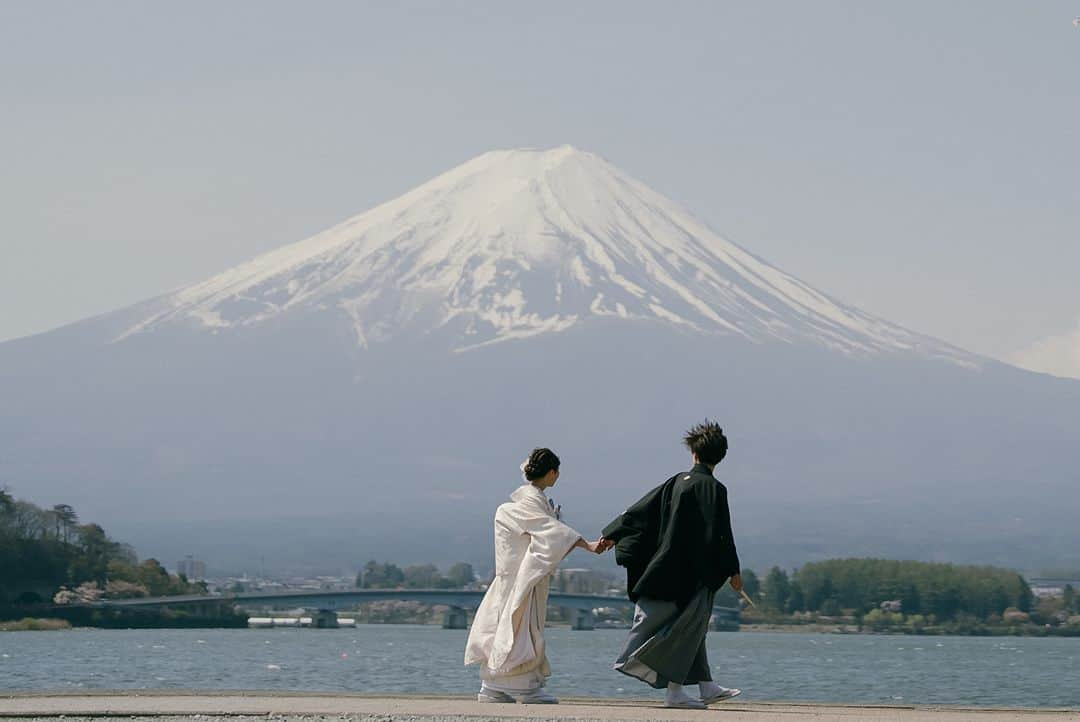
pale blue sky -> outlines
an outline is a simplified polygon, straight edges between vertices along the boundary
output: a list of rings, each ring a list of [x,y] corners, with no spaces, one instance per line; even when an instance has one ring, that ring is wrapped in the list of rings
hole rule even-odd
[[[399,194],[478,153],[495,148],[571,144],[600,154],[690,208],[722,234],[834,296],[892,320],[980,352],[1007,357],[1037,342],[1080,360],[1080,30],[1073,25],[1080,2],[591,2],[540,3],[0,2],[0,339],[18,337],[119,307],[211,275],[257,253],[294,241]]]

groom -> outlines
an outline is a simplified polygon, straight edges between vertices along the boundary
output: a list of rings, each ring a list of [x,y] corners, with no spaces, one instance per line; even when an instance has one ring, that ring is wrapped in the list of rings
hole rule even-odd
[[[733,538],[725,486],[713,476],[714,467],[727,455],[727,440],[719,426],[707,420],[689,430],[683,440],[693,457],[694,466],[690,471],[677,474],[642,497],[603,530],[602,550],[615,546],[617,564],[626,567],[628,596],[636,605],[634,620],[625,648],[616,661],[615,669],[666,691],[665,706],[697,709],[740,694],[740,690],[724,688],[712,681],[704,643],[712,611],[714,594],[727,580],[736,591],[742,590],[739,562]],[[691,697],[682,687],[693,684],[699,685],[700,698]]]

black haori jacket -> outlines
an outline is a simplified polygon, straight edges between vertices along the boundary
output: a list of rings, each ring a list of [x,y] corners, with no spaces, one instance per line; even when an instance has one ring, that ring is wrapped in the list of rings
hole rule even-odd
[[[691,471],[678,474],[649,492],[603,529],[603,537],[615,542],[616,563],[627,569],[627,587],[630,600],[635,602],[641,597],[673,601],[685,605],[701,586],[716,591],[733,575],[739,573],[740,567],[731,527],[726,487],[715,479],[707,466],[698,463]]]

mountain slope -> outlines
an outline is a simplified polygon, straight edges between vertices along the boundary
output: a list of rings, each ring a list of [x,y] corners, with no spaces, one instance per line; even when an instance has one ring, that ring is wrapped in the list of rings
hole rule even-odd
[[[162,309],[128,328],[125,336],[186,320],[214,330],[259,324],[284,314],[329,308],[348,317],[361,346],[403,333],[452,329],[456,349],[565,329],[589,317],[608,316],[630,319],[656,319],[697,331],[740,336],[753,341],[813,342],[849,353],[912,351],[972,363],[975,357],[837,302],[718,236],[680,207],[595,155],[566,146],[549,151],[496,151],[479,156],[404,195],[315,236],[267,254],[171,296]]]

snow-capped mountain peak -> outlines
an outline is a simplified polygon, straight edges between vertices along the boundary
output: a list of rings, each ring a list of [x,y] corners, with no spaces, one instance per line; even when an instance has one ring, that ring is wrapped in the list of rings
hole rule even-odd
[[[963,361],[967,354],[837,302],[717,235],[688,212],[598,156],[569,146],[546,150],[520,149],[485,153],[392,200],[314,236],[266,254],[167,297],[159,310],[130,328],[121,338],[180,321],[216,330],[263,323],[285,314],[332,310],[346,315],[360,344],[365,346],[401,333],[448,330],[455,334],[457,350],[564,329],[598,316],[665,322],[700,332],[737,335],[754,341],[811,342],[854,354],[909,350]]]

